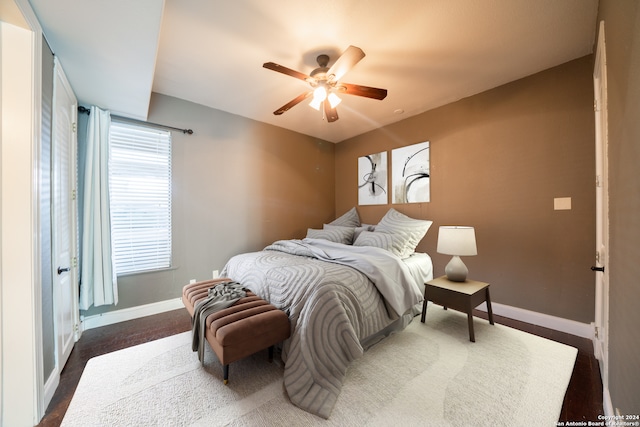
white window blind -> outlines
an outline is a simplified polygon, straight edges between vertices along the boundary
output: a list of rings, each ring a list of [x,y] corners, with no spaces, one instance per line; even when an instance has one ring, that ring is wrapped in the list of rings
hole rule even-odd
[[[148,127],[113,121],[110,128],[110,155],[109,159],[110,199],[113,255],[115,259],[116,273],[119,275],[167,268],[171,267],[171,136],[170,132]]]

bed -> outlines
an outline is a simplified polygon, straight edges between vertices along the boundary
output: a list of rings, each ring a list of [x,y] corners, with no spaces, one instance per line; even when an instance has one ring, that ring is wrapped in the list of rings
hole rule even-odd
[[[287,313],[291,324],[291,337],[283,343],[282,359],[285,363],[284,386],[292,403],[309,412],[325,418],[329,417],[338,398],[349,363],[361,356],[366,349],[391,333],[404,329],[421,310],[422,284],[432,278],[432,263],[428,254],[415,252],[415,248],[430,227],[431,221],[415,220],[391,209],[376,226],[361,225],[355,208],[318,230],[308,229],[307,238],[277,241],[258,252],[240,254],[230,259],[223,270],[223,275],[239,282],[259,296]]]

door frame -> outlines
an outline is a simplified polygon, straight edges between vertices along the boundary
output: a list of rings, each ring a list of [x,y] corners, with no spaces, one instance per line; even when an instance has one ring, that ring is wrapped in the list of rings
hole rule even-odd
[[[602,20],[599,25],[593,76],[594,88],[596,179],[596,266],[605,268],[602,272],[596,270],[595,275],[596,298],[595,308],[594,353],[599,362],[601,378],[603,386],[603,407],[606,415],[614,415],[609,392],[609,270],[608,266],[609,230],[609,193],[608,182],[609,178],[608,167],[608,127],[607,78],[605,24]]]
[[[40,228],[41,221],[39,205],[40,197],[38,170],[40,162],[41,136],[41,95],[42,29],[33,10],[27,0],[13,0],[8,6],[17,8],[17,18],[23,22],[13,24],[12,34],[17,38],[2,38],[2,79],[7,78],[5,66],[10,72],[9,78],[13,78],[8,91],[2,91],[2,136],[0,140],[1,151],[12,148],[12,160],[0,157],[3,163],[1,183],[5,187],[11,181],[11,192],[2,191],[0,205],[3,210],[0,220],[5,225],[11,223],[11,227],[2,227],[0,249],[0,263],[2,270],[0,277],[0,291],[3,317],[0,321],[2,342],[11,342],[11,349],[0,346],[2,357],[0,372],[3,379],[0,392],[4,401],[0,408],[0,424],[33,425],[38,423],[45,412],[42,347],[41,254]],[[20,329],[2,319],[21,319]],[[5,122],[4,109],[12,111],[11,121]],[[4,215],[8,212],[17,216],[11,221]],[[10,139],[4,140],[5,132],[13,132]],[[4,43],[8,43],[10,48],[5,50]],[[0,31],[5,31],[4,21]]]

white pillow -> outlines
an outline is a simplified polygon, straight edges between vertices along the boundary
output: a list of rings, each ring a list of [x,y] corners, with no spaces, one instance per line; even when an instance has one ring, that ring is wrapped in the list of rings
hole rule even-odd
[[[391,207],[376,227],[376,231],[388,233],[393,236],[393,245],[392,252],[401,258],[405,258],[411,255],[434,221],[413,219],[397,211]]]

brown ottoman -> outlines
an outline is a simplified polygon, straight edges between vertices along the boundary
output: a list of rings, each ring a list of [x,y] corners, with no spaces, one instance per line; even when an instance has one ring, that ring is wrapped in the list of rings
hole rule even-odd
[[[269,348],[269,361],[273,356],[273,346],[289,337],[290,333],[289,319],[285,313],[266,301],[260,298],[250,291],[246,291],[247,295],[228,308],[218,311],[209,315],[206,320],[205,338],[223,366],[224,383],[228,384],[228,376],[229,364],[264,349]],[[212,280],[194,283],[184,286],[182,300],[192,318],[197,301],[208,296],[208,289],[219,283],[232,280],[227,278],[220,278]]]

